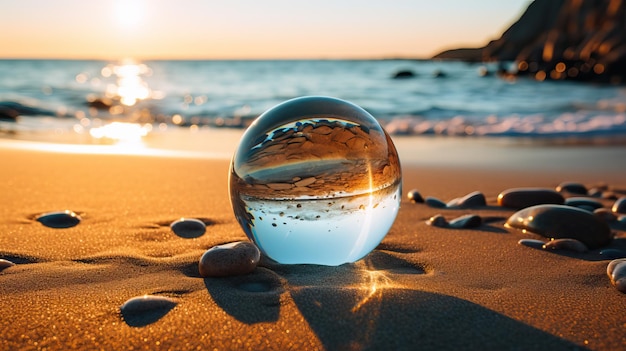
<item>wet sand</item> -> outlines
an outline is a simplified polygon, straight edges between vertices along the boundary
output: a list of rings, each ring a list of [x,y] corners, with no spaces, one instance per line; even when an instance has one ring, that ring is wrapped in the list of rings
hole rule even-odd
[[[606,275],[608,260],[602,260],[596,253],[561,253],[534,249],[517,244],[521,238],[537,238],[502,225],[514,211],[496,206],[496,195],[508,188],[524,186],[554,187],[567,179],[590,185],[603,182],[620,191],[626,189],[625,173],[610,158],[600,163],[601,150],[590,148],[595,158],[541,168],[540,163],[523,167],[518,162],[458,163],[403,161],[404,191],[417,188],[423,196],[434,196],[445,201],[479,190],[485,194],[488,206],[470,209],[439,209],[403,200],[399,215],[389,234],[375,251],[359,262],[333,267],[306,265],[280,265],[262,257],[259,266],[249,275],[226,278],[201,278],[197,266],[200,256],[211,246],[246,239],[230,208],[227,186],[228,160],[208,158],[44,152],[26,148],[11,148],[4,143],[0,148],[3,165],[0,175],[0,257],[17,264],[0,272],[1,349],[252,349],[354,350],[369,349],[575,349],[612,350],[626,349],[626,295],[614,288]],[[489,220],[476,229],[449,229],[426,225],[426,220],[437,213],[449,219],[468,213],[476,213]],[[83,217],[81,223],[71,228],[52,229],[34,220],[38,214],[69,209]],[[168,225],[182,217],[198,218],[207,224],[206,234],[191,238],[177,236]],[[167,297],[157,310],[120,312],[120,307],[129,299],[147,294]],[[503,149],[493,158],[484,153],[480,159],[507,159]],[[396,144],[402,158],[408,147],[401,141]],[[536,147],[545,156],[556,149]],[[623,238],[612,244],[624,250]],[[620,239],[625,230],[614,229]],[[586,162],[594,167],[578,167]]]

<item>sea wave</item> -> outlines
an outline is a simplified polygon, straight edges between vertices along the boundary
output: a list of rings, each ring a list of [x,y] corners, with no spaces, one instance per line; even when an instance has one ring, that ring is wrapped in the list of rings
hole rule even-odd
[[[511,81],[492,75],[481,77],[475,72],[482,66],[447,62],[398,60],[366,61],[180,61],[160,61],[144,63],[120,64],[101,61],[0,61],[0,131],[8,133],[25,131],[30,129],[75,130],[82,132],[113,122],[148,124],[158,128],[246,128],[257,116],[278,103],[301,95],[324,95],[337,97],[357,103],[377,118],[390,134],[407,136],[422,135],[529,137],[579,137],[626,136],[626,92],[623,87],[587,85],[568,82],[539,82],[522,79]],[[400,80],[391,78],[399,68],[414,71],[414,77]],[[435,70],[446,74],[434,76]]]

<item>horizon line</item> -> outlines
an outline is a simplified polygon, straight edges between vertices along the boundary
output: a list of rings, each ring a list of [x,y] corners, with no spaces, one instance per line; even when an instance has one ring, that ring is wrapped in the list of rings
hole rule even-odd
[[[332,61],[352,61],[399,60],[416,61],[439,60],[432,57],[416,56],[383,56],[361,57],[357,56],[353,57],[280,57],[273,58],[269,57],[226,57],[222,58],[212,57],[147,57],[143,58],[139,57],[121,57],[117,58],[89,57],[34,56],[26,56],[22,57],[18,56],[0,56],[0,60],[4,61],[15,60],[30,60],[37,61],[41,60],[62,61],[136,61],[140,62],[145,61],[325,61],[323,60]]]

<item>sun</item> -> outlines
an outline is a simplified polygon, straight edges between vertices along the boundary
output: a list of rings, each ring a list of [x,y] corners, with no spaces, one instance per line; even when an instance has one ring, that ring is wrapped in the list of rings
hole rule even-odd
[[[145,13],[145,4],[143,0],[118,0],[115,2],[114,13],[115,19],[119,26],[126,29],[134,28],[138,26],[142,21],[144,17]]]

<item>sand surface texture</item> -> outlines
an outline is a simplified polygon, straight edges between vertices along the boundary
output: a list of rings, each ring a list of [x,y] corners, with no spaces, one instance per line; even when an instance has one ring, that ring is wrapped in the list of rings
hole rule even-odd
[[[201,278],[197,263],[204,251],[215,245],[246,239],[231,210],[227,186],[228,162],[223,160],[113,155],[86,155],[0,149],[3,166],[0,175],[0,257],[17,264],[0,271],[0,349],[96,349],[311,350],[517,349],[576,349],[613,350],[626,349],[626,295],[614,289],[605,272],[609,261],[601,259],[596,250],[586,253],[564,253],[544,251],[517,244],[520,239],[537,237],[502,225],[514,211],[495,206],[498,193],[510,187],[529,186],[554,187],[564,180],[575,180],[590,185],[603,181],[617,191],[626,189],[624,174],[593,169],[576,173],[423,167],[403,167],[404,190],[416,188],[425,196],[435,196],[445,201],[479,189],[486,195],[488,206],[470,209],[438,209],[404,199],[397,220],[385,240],[364,260],[336,267],[275,264],[264,256],[253,274],[224,278]],[[426,220],[437,213],[449,219],[468,213],[480,214],[486,222],[476,229],[449,229],[426,225]],[[43,213],[68,209],[77,213],[83,220],[76,226],[63,229],[48,228],[34,219]],[[198,218],[207,224],[206,234],[193,238],[178,237],[168,225],[182,217]],[[129,299],[147,294],[166,297],[119,310]],[[610,244],[624,250],[623,238]],[[614,229],[619,238],[624,237],[624,229]]]

